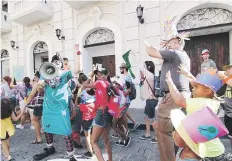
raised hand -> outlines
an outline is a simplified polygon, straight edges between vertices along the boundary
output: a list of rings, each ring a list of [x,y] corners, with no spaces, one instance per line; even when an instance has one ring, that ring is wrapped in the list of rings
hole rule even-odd
[[[180,71],[176,71],[186,76],[190,75],[191,74],[186,67],[182,64],[181,64],[178,66],[179,70]]]
[[[173,81],[171,77],[171,74],[169,70],[166,74],[166,80],[167,84],[174,82]]]

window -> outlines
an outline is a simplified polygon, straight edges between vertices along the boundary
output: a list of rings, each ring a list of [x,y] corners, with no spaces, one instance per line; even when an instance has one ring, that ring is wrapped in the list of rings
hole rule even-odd
[[[2,78],[5,76],[9,76],[10,75],[10,71],[9,68],[10,70],[9,65],[9,52],[8,51],[3,49],[1,52],[1,74]]]

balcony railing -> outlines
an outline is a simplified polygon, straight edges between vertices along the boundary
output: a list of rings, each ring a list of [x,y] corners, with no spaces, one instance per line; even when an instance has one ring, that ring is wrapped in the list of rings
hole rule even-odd
[[[7,12],[3,11],[1,13],[1,32],[3,33],[10,32],[12,29],[11,22],[9,18],[9,14]]]
[[[11,6],[12,8],[12,10],[10,14],[13,21],[17,22],[18,23],[26,25],[34,23],[34,21],[36,19],[43,20],[47,19],[51,17],[53,13],[52,8],[51,1],[49,0],[35,0],[37,1],[31,0],[16,0],[18,1],[13,1]],[[30,17],[31,17],[34,19],[33,21]]]

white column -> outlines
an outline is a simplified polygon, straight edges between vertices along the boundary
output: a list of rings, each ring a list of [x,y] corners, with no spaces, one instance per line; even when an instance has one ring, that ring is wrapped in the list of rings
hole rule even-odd
[[[232,30],[230,30],[229,33],[229,57],[231,63],[232,61]]]

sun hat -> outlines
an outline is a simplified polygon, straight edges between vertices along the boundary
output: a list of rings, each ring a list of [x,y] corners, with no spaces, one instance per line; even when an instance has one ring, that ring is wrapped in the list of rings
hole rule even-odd
[[[122,63],[119,68],[127,68],[129,67],[125,64],[127,63]]]
[[[205,53],[210,53],[208,49],[204,49],[204,51],[203,49],[201,54],[203,55]]]
[[[193,85],[194,84],[199,84],[209,88],[215,93],[226,83],[224,81],[220,79],[217,73],[217,69],[209,69],[209,70],[197,76],[196,80],[189,82]]]
[[[175,38],[177,38],[181,40],[179,41],[190,40],[188,37],[189,37],[189,32],[184,32],[178,33],[176,25],[174,22],[176,18],[175,16],[172,20],[169,19],[165,21],[162,23],[164,27],[164,33],[161,44],[162,46],[166,46],[169,41]]]
[[[122,88],[124,83],[123,79],[119,76],[116,76],[111,78],[111,82],[114,82],[118,84],[119,84]]]
[[[186,116],[180,109],[176,109],[171,111],[171,120],[175,129],[181,137],[193,152],[202,158],[209,157],[215,157],[222,154],[225,150],[224,146],[218,138],[228,134],[228,131],[222,122],[210,108],[206,106]]]

